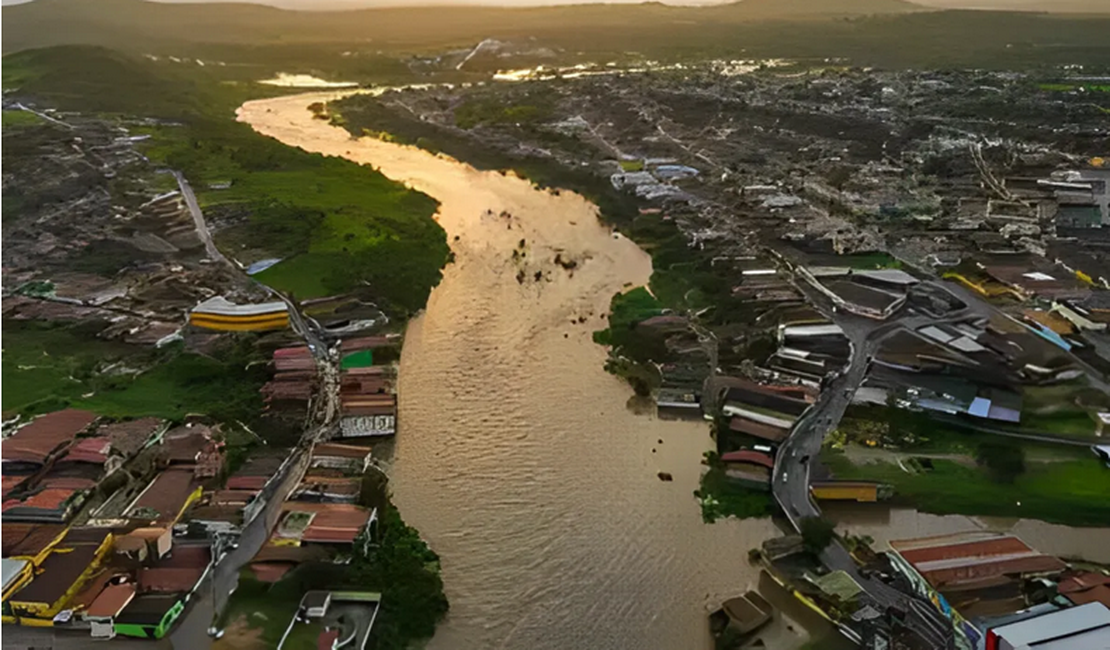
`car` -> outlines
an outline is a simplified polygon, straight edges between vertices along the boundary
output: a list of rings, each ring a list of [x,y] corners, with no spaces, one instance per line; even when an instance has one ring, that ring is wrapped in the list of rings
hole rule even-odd
[[[214,626],[208,628],[207,633],[211,637],[215,639],[220,639],[225,633],[225,629],[219,629]]]
[[[784,471],[781,476],[781,480],[784,484],[788,482],[788,472]]]
[[[799,461],[800,464],[804,464],[808,462],[811,456],[807,454],[802,457]]]

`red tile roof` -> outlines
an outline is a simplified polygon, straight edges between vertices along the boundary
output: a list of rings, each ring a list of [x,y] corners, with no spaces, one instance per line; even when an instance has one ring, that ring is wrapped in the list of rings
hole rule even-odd
[[[137,578],[140,590],[144,593],[152,592],[169,593],[190,592],[196,586],[203,574],[203,569],[191,568],[141,568]]]
[[[756,422],[752,420],[738,416],[731,417],[729,426],[731,430],[750,435],[774,442],[780,442],[786,438],[788,434],[788,430],[783,428]]]
[[[979,557],[1015,553],[1025,553],[1033,551],[1030,547],[1016,537],[1002,537],[958,543],[953,543],[926,547],[902,552],[902,557],[913,564],[917,563],[967,557]]]
[[[1100,602],[1110,607],[1110,577],[1099,573],[1087,572],[1068,577],[1058,583],[1058,592],[1064,595],[1077,605],[1093,602]]]
[[[256,563],[250,565],[250,569],[259,581],[267,583],[276,583],[295,566],[290,563]]]
[[[228,479],[226,487],[230,490],[256,492],[262,489],[271,476],[234,476]]]
[[[2,447],[2,455],[4,460],[22,461],[44,463],[53,451],[67,444],[97,419],[96,413],[74,409],[68,409],[39,416],[29,424],[21,428],[13,435],[4,441]]]
[[[156,568],[177,568],[204,569],[210,562],[212,557],[210,547],[203,544],[179,544],[173,546],[172,552],[157,563]]]
[[[972,586],[1014,575],[1036,573],[1057,573],[1066,569],[1066,564],[1057,558],[1042,554],[1015,537],[1007,534],[975,532],[946,536],[889,542],[891,546],[931,584],[938,589]]]
[[[3,498],[7,497],[8,493],[21,484],[29,477],[23,476],[4,475],[2,478],[2,494]]]
[[[126,583],[118,585],[112,585],[105,588],[85,612],[85,616],[92,617],[111,617],[117,614],[134,598],[136,591],[134,583]]]
[[[33,508],[49,510],[59,510],[65,502],[72,498],[79,491],[72,489],[60,489],[48,488],[28,496],[22,501],[11,499],[4,501],[2,511],[6,512],[14,508]]]
[[[773,468],[774,462],[772,458],[766,454],[761,452],[749,450],[742,450],[738,451],[730,452],[721,455],[721,461],[727,463],[747,463],[759,465],[769,468]]]
[[[96,436],[98,437],[85,438],[80,440],[70,448],[62,459],[63,461],[80,462],[84,462],[96,464],[104,464],[107,460],[111,447],[111,441],[106,437]]]
[[[335,457],[357,459],[363,459],[371,455],[371,448],[335,443],[322,443],[314,446],[312,453],[312,458],[327,457]]]
[[[0,529],[0,538],[3,548],[2,557],[21,556],[33,556],[38,554],[65,531],[66,526],[58,524],[41,524],[3,523]]]

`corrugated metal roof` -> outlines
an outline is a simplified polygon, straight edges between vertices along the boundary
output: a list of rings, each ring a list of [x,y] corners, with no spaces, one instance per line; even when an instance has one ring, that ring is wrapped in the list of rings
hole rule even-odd
[[[136,454],[164,423],[158,418],[149,417],[134,420],[103,425],[98,428],[98,434],[110,438],[112,450],[126,457]]]
[[[179,602],[180,598],[176,595],[146,594],[134,597],[115,619],[115,623],[145,625],[157,625],[161,623],[163,617]]]
[[[97,547],[90,545],[83,545],[66,552],[52,551],[40,567],[41,571],[33,580],[11,597],[11,602],[45,603],[54,604],[71,588],[96,557]]]
[[[749,419],[738,416],[733,416],[730,421],[730,428],[731,430],[750,435],[774,442],[779,442],[786,438],[789,430],[770,425],[759,423]]]
[[[365,459],[371,455],[371,448],[337,443],[322,443],[314,446],[312,452],[312,458],[335,457],[355,459]]]
[[[4,558],[0,560],[0,567],[2,567],[2,573],[3,591],[6,591],[11,583],[18,577],[29,564],[28,560],[19,560]]]
[[[19,556],[36,556],[45,549],[67,529],[64,525],[56,524],[36,524],[8,523],[4,522],[0,531],[0,540],[2,540],[3,552],[4,557]]]
[[[191,568],[144,568],[139,571],[137,578],[140,588],[145,593],[149,592],[168,593],[191,592],[203,575],[203,569]]]
[[[80,440],[70,448],[61,461],[82,462],[97,464],[104,464],[107,460],[111,446],[111,442],[107,437],[95,436],[97,437],[85,438]]]
[[[88,411],[73,409],[68,409],[40,416],[4,441],[0,453],[4,460],[28,461],[41,463],[56,449],[72,440],[96,420],[97,414]]]
[[[721,461],[727,463],[749,463],[763,466],[769,468],[773,468],[774,462],[770,456],[764,453],[750,450],[741,450],[739,451],[729,452],[721,455]]]
[[[134,516],[135,511],[144,508],[152,509],[158,513],[156,521],[169,521],[176,517],[190,495],[197,487],[192,469],[170,469],[161,473],[133,504],[129,511],[129,516]]]
[[[1083,605],[1048,613],[991,630],[991,633],[1003,638],[1013,647],[1030,646],[1052,639],[1062,638],[1088,631],[1103,628],[1110,628],[1110,609],[1100,603],[1090,603]],[[1106,646],[1097,644],[1081,646],[1093,649]],[[1084,642],[1089,643],[1094,639],[1089,639]]]
[[[112,617],[117,615],[129,604],[136,594],[135,584],[131,583],[112,585],[105,588],[85,612],[85,617]]]
[[[204,314],[213,314],[225,316],[254,316],[258,315],[288,313],[288,307],[284,302],[278,301],[265,303],[240,305],[229,301],[221,296],[215,296],[200,303],[193,309],[193,313]]]

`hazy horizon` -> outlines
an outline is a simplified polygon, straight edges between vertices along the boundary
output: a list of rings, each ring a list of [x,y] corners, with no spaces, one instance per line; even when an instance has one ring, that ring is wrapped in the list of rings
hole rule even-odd
[[[407,6],[514,6],[525,7],[582,4],[642,4],[648,1],[656,1],[673,6],[699,6],[735,3],[739,0],[148,0],[152,2],[170,3],[213,4],[244,3],[266,5],[285,9],[322,11]],[[1106,0],[904,0],[910,3],[937,9],[1009,10],[1079,13],[1110,13],[1110,1]],[[24,4],[35,0],[0,0],[3,6]]]

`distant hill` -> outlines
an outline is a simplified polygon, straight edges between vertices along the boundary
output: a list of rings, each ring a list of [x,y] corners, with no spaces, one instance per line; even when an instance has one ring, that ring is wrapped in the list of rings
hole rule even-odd
[[[245,81],[279,70],[341,75],[356,80],[378,79],[393,65],[396,79],[411,73],[402,56],[468,49],[488,38],[558,54],[559,61],[613,60],[627,53],[659,59],[722,57],[842,57],[861,65],[900,66],[1045,66],[1073,63],[1110,65],[1110,17],[1067,17],[1027,13],[927,10],[903,0],[751,0],[725,5],[682,7],[653,3],[633,5],[595,4],[525,8],[470,7],[417,7],[303,12],[243,3],[171,4],[131,0],[39,0],[3,8],[3,46],[5,53],[57,45],[96,45],[133,53],[228,62],[226,75]],[[521,67],[522,58],[491,59],[490,66]],[[523,65],[554,62],[548,58]]]
[[[380,41],[389,44],[415,46],[469,40],[494,35],[534,34],[577,28],[624,30],[676,22],[708,25],[737,24],[759,20],[791,20],[917,12],[923,8],[901,0],[746,0],[732,4],[703,7],[679,7],[655,3],[632,5],[593,4],[523,8],[477,7],[414,7],[302,12],[246,3],[172,4],[130,0],[37,0],[3,8],[3,47],[5,52],[57,44],[83,43],[132,48],[167,43],[193,42],[249,44]]]

